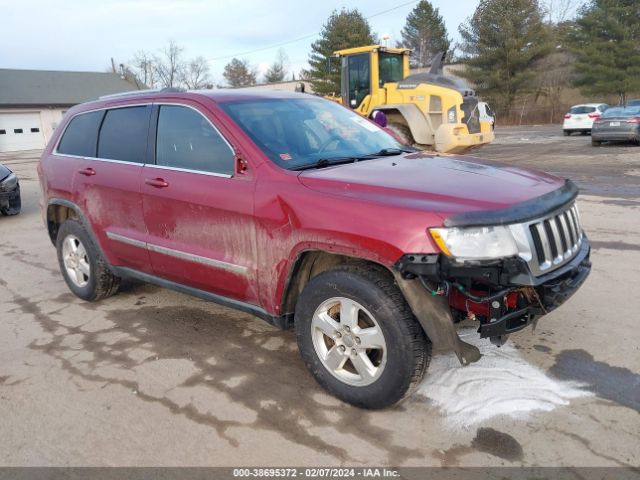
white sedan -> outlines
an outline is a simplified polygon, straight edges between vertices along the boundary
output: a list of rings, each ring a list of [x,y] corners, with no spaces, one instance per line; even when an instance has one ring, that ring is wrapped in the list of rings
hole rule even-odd
[[[575,132],[579,132],[584,135],[591,132],[593,122],[608,108],[608,104],[598,103],[593,103],[591,104],[582,104],[573,106],[564,117],[563,128],[564,135],[568,136]]]

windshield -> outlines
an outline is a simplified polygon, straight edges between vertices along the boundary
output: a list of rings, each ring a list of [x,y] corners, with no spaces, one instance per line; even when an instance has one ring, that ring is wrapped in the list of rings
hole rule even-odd
[[[629,107],[609,108],[602,114],[601,118],[619,117],[620,118],[629,118],[633,117],[640,116],[640,106],[638,107]]]
[[[273,161],[280,166],[287,169],[295,169],[324,160],[371,155],[386,149],[407,149],[388,133],[372,122],[332,101],[311,97],[302,96],[298,99],[283,98],[274,98],[221,102],[220,106],[249,136],[260,149]]]

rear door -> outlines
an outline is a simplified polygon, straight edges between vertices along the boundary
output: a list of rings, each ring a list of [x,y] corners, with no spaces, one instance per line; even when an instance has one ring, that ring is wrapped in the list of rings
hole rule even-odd
[[[123,266],[146,272],[150,271],[149,256],[144,243],[147,234],[144,224],[140,186],[140,178],[146,154],[151,105],[140,105],[113,108],[93,113],[90,115],[100,115],[100,125],[95,154],[82,157],[77,163],[74,187],[80,206],[92,225],[93,229],[109,260],[114,265]]]
[[[155,164],[149,163],[143,167],[142,186],[144,217],[148,233],[147,242],[154,273],[163,278],[192,287],[250,303],[257,303],[257,292],[252,287],[255,281],[255,230],[253,216],[253,203],[254,181],[251,175],[236,174],[234,150],[215,124],[213,116],[197,103],[155,105],[152,124],[155,131]]]

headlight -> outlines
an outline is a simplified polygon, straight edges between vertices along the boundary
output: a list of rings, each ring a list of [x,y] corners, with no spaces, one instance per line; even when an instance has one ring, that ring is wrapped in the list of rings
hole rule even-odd
[[[0,191],[3,191],[8,192],[13,190],[16,186],[18,182],[17,176],[13,173],[12,172],[9,176],[4,179],[5,180],[0,181]]]
[[[455,105],[448,110],[448,116],[447,114],[448,119],[448,123],[457,123],[457,109]]]
[[[510,228],[506,226],[489,226],[487,227],[447,228],[433,228],[429,230],[431,235],[436,243],[445,255],[453,257],[459,260],[487,260],[515,256],[520,252]]]

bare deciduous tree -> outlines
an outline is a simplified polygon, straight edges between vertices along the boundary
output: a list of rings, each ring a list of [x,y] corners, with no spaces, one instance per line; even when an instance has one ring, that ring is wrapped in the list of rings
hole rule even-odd
[[[168,88],[178,87],[184,74],[185,64],[183,57],[184,48],[175,43],[172,39],[167,46],[161,50],[160,54],[154,57],[155,68],[155,72],[158,78],[158,82],[161,87]]]
[[[545,0],[542,4],[546,13],[547,21],[552,24],[559,24],[571,19],[574,16],[579,5],[584,2],[581,0]]]
[[[201,56],[197,56],[189,61],[183,70],[182,81],[188,89],[200,89],[207,88],[211,85],[211,81],[209,72],[210,70],[207,60]]]
[[[150,88],[155,88],[156,84],[155,62],[153,56],[146,51],[140,50],[134,56],[129,67],[136,75],[140,82]]]

